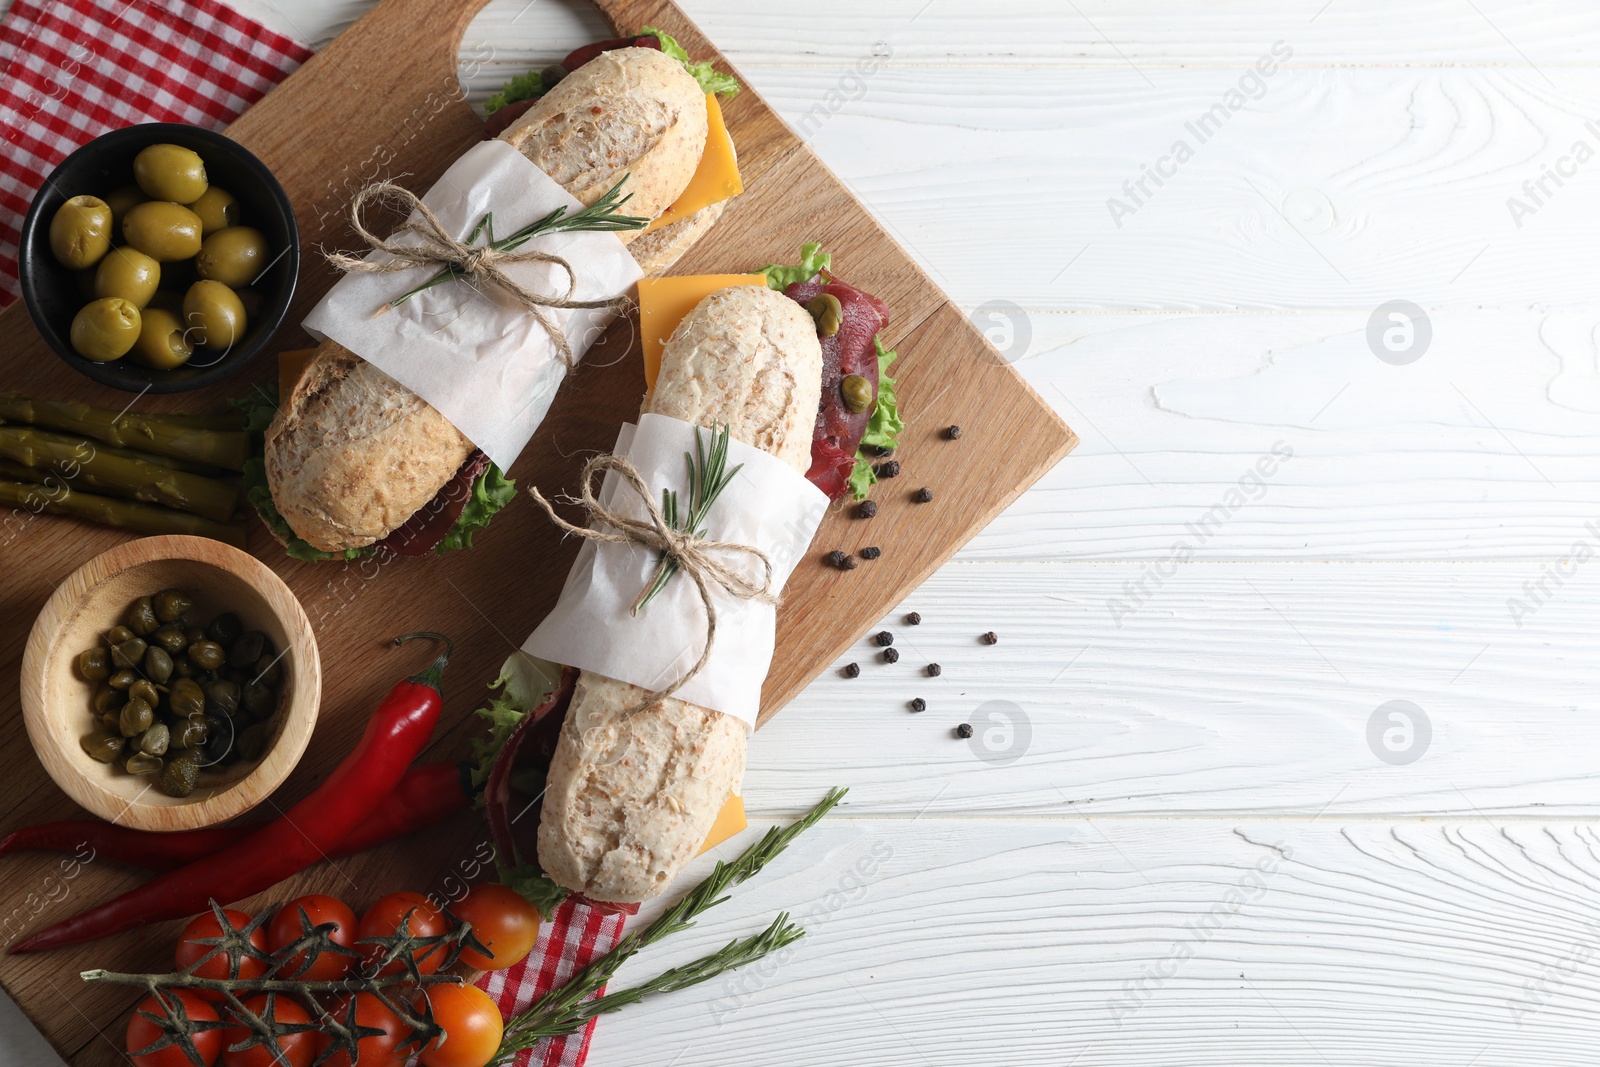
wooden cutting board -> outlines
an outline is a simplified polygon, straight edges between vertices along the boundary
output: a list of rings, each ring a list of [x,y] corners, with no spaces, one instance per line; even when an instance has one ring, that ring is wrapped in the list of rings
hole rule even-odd
[[[787,588],[761,717],[764,722],[1076,444],[1076,438],[913,261],[752,89],[747,87],[725,107],[747,186],[716,227],[674,270],[678,274],[736,272],[795,259],[802,241],[823,241],[842,277],[886,300],[892,317],[884,340],[901,353],[894,372],[908,428],[899,454],[904,474],[877,487],[878,516],[863,521],[835,507]],[[432,653],[388,648],[387,638],[416,628],[448,631],[461,649],[447,674],[446,715],[427,759],[463,755],[486,684],[552,605],[575,553],[522,494],[464,554],[388,563],[304,564],[286,558],[263,526],[252,524],[250,549],[284,576],[314,622],[324,669],[322,717],[309,751],[274,803],[292,802],[318,782],[351,746],[380,695]],[[374,178],[398,176],[419,193],[480,136],[480,122],[462,98],[457,73],[459,41],[485,0],[384,0],[227,130],[275,171],[296,206],[306,254],[292,322],[298,322],[334,281],[317,250],[356,247],[345,214],[353,191]],[[125,988],[83,985],[76,975],[89,965],[129,971],[167,969],[177,926],[169,924],[74,949],[28,957],[0,956],[0,981],[68,1061],[85,1065],[122,1063],[122,1032],[133,997]],[[635,416],[644,389],[634,322],[623,319],[593,349],[512,473],[522,487],[571,491],[584,454],[609,448],[619,424]],[[28,628],[58,581],[126,535],[64,519],[38,516],[17,533],[0,527],[0,677],[16,680]],[[261,904],[307,890],[336,893],[359,908],[387,891],[445,887],[483,838],[481,820],[465,815],[399,844],[305,873],[258,899]],[[52,857],[26,856],[0,860],[0,947],[139,882],[139,875],[98,862],[66,880]],[[82,816],[30,755],[15,685],[10,680],[0,693],[0,750],[10,755],[0,793],[0,834],[30,822]],[[46,348],[19,302],[0,317],[6,389],[120,407],[131,399],[74,374]],[[674,4],[660,0],[597,0],[620,33],[648,24],[670,31],[694,55],[733,69]],[[201,393],[136,400],[138,410],[214,411],[275,370],[270,355],[237,379]],[[880,545],[883,557],[844,573],[821,563],[828,550]],[[304,347],[308,340],[293,326],[282,331],[278,348]],[[935,503],[915,505],[909,497],[922,485],[934,489]],[[958,442],[941,435],[954,422],[965,431]]]

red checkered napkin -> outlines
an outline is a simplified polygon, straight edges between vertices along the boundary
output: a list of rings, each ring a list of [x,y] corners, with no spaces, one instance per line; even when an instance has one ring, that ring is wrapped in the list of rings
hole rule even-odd
[[[0,125],[7,142],[0,156],[0,308],[10,304],[18,294],[16,267],[20,226],[31,200],[51,170],[74,149],[109,130],[149,121],[179,122],[220,130],[313,54],[310,49],[213,0],[15,0],[0,25]]]

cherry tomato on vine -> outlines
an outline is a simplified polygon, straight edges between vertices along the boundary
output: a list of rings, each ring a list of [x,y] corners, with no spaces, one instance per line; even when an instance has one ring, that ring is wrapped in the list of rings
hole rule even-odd
[[[184,972],[213,950],[214,946],[197,943],[203,939],[214,939],[221,936],[221,928],[215,915],[208,912],[193,919],[182,933],[175,952],[175,969]],[[258,978],[266,972],[267,964],[264,960],[241,955],[237,974],[231,974],[227,954],[220,952],[193,971],[196,976],[218,979],[234,977],[246,979]],[[233,927],[240,930],[251,921],[251,915],[232,909],[226,909],[223,913]],[[249,944],[264,953],[268,950],[266,932],[258,926],[250,935]],[[210,1001],[220,1001],[225,998],[221,992],[206,990],[195,990],[199,996]]]
[[[294,899],[280,907],[267,926],[267,945],[276,953],[301,938],[304,931],[301,920],[301,910],[312,926],[333,923],[337,926],[330,934],[332,943],[345,948],[352,948],[357,938],[357,919],[352,909],[342,901],[332,896],[313,894]],[[279,970],[278,977],[302,981],[332,981],[344,978],[358,961],[355,957],[324,951],[315,956],[306,970],[301,971],[307,953],[303,950],[294,955],[286,965]]]
[[[230,1027],[223,1031],[223,1067],[310,1067],[316,1050],[316,1034],[311,1031],[302,1031],[287,1036],[272,1044],[262,1043],[237,1052],[228,1051],[228,1047],[243,1041],[252,1035],[243,1025]],[[302,1004],[288,996],[278,995],[273,998],[272,1016],[278,1023],[307,1024],[311,1022],[311,1016]],[[265,1020],[267,1009],[267,997],[262,994],[242,1000],[244,1007]]]
[[[415,936],[439,936],[448,932],[449,925],[442,911],[421,894],[413,892],[397,892],[380,898],[362,915],[358,930],[358,940],[395,934],[402,920],[406,920],[409,933]],[[438,970],[448,952],[442,944],[429,949],[420,947],[413,954],[421,974],[428,974]],[[376,945],[359,946],[366,954],[366,963],[369,968],[381,958],[382,950]],[[404,968],[397,959],[378,972],[380,976],[396,974]]]
[[[459,957],[466,966],[482,970],[501,970],[519,963],[531,952],[537,941],[541,919],[539,911],[523,896],[507,886],[495,882],[476,885],[450,910],[459,918],[471,924],[473,936],[490,951],[489,957],[469,948]]]
[[[127,1028],[125,1041],[130,1060],[135,1067],[196,1067],[182,1046],[175,1044],[156,1052],[140,1055],[135,1054],[162,1039],[164,1034],[157,1024],[144,1017],[144,1012],[159,1018],[166,1012],[154,996],[146,996],[136,1007]],[[212,1005],[190,990],[172,990],[163,994],[170,1000],[181,1001],[182,1009],[190,1020],[201,1022],[217,1022],[218,1016]],[[209,1029],[193,1035],[193,1042],[206,1067],[214,1065],[224,1045],[221,1029]]]
[[[446,1033],[422,1051],[420,1058],[424,1067],[485,1067],[498,1049],[503,1035],[503,1020],[497,1005],[483,990],[471,985],[442,985],[430,987],[427,996],[435,1019]]]
[[[322,1062],[321,1067],[393,1067],[404,1062],[405,1056],[397,1055],[396,1050],[408,1030],[398,1016],[369,992],[355,993],[356,1025],[383,1030],[382,1034],[358,1039],[356,1060],[352,1063],[347,1050],[341,1049]],[[348,1024],[349,996],[343,996],[329,1004],[329,1014],[343,1024]],[[316,1052],[319,1057],[334,1043],[330,1036],[319,1033],[316,1037]]]

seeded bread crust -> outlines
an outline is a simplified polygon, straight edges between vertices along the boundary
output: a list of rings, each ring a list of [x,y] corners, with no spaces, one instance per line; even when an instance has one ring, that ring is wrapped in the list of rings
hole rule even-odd
[[[538,832],[538,857],[547,875],[563,886],[600,902],[639,902],[661,893],[698,851],[722,806],[742,779],[749,729],[738,719],[672,697],[630,715],[647,690],[589,672],[582,672],[551,763]],[[807,469],[821,384],[822,357],[813,319],[797,303],[765,287],[743,286],[721,290],[705,298],[678,326],[664,349],[661,372],[645,410],[703,425],[728,424],[732,437],[775,455],[801,474]]]

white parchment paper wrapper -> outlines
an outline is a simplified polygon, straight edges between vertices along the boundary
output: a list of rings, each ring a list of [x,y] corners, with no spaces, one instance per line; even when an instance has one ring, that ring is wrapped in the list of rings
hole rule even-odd
[[[391,299],[429,280],[437,270],[419,268],[388,274],[346,274],[302,323],[314,337],[331,339],[380,368],[434,407],[503,470],[508,469],[541,423],[566,373],[549,336],[533,314],[493,287],[475,288],[465,280],[437,286],[378,316],[374,313]],[[514,148],[498,140],[475,145],[455,162],[422,199],[458,240],[464,240],[486,212],[492,211],[495,236],[502,239],[560,206],[574,213],[583,205]],[[614,233],[582,232],[537,237],[522,247],[562,256],[573,266],[578,282],[573,299],[610,299],[627,293],[643,273]],[[543,309],[562,328],[575,355],[581,357],[616,313],[609,310]],[[560,296],[568,283],[564,272],[549,264],[530,263],[506,267],[507,274],[533,292]],[[386,253],[372,252],[367,260],[392,260]]]
[[[555,607],[522,647],[530,655],[654,690],[666,686],[692,668],[705,647],[706,613],[693,580],[680,571],[638,615],[629,614],[633,603],[654,574],[658,555],[646,547],[585,542]],[[774,589],[780,589],[806,552],[829,503],[824,494],[786,464],[762,450],[732,440],[728,466],[744,465],[710,510],[705,527],[707,539],[753,545],[772,558]],[[704,669],[673,696],[755,724],[775,642],[775,607],[737,598],[712,584],[718,625],[711,658]],[[688,501],[688,467],[684,455],[695,451],[695,426],[669,417],[646,413],[637,427],[624,425],[614,451],[637,467],[658,502],[663,488],[676,490],[682,505]],[[607,474],[600,500],[610,509],[642,519],[648,514],[635,492],[613,474]],[[724,560],[760,579],[759,563],[744,554],[729,553]]]

